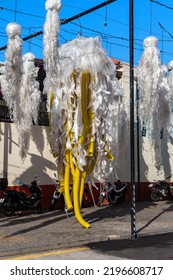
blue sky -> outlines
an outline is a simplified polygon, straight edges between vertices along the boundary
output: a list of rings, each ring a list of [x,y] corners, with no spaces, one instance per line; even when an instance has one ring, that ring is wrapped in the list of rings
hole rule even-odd
[[[59,37],[60,44],[64,44],[66,41],[74,39],[77,36],[93,37],[97,36],[101,36],[103,48],[107,50],[108,55],[120,60],[129,62],[129,0],[118,0],[113,3],[94,12],[65,25],[62,25]],[[162,62],[166,64],[173,59],[173,10],[157,4],[148,0],[134,0],[134,40],[135,44],[134,55],[134,61],[137,66],[143,50],[143,41],[146,37],[151,35],[155,36],[159,39],[159,43],[158,47],[161,51],[160,55]],[[0,0],[0,48],[7,44],[7,38],[5,30],[7,23],[16,20],[23,28],[22,37],[25,37],[32,33],[42,30],[45,19],[46,12],[45,7],[45,0],[31,0],[27,1],[19,0]],[[62,0],[62,9],[60,12],[60,19],[68,18],[105,1],[103,0],[73,0]],[[25,53],[31,50],[37,58],[42,58],[43,42],[43,35],[24,42],[23,49],[24,54]],[[167,0],[157,0],[162,4],[166,5],[173,8],[173,1]],[[0,51],[0,61],[4,61],[4,55],[5,51]],[[15,10],[16,5],[17,6],[16,13]]]

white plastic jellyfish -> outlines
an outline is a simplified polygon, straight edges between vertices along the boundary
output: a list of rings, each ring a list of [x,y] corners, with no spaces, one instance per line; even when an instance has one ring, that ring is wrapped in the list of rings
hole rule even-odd
[[[118,134],[120,129],[122,117],[121,115],[123,94],[116,78],[116,68],[111,59],[107,56],[105,51],[101,46],[100,38],[95,38],[78,38],[61,46],[59,53],[59,60],[60,64],[59,73],[59,81],[53,96],[53,100],[48,102],[51,104],[50,113],[50,131],[51,147],[54,155],[57,159],[57,165],[58,177],[60,180],[60,184],[65,185],[65,198],[67,202],[66,187],[67,182],[72,182],[74,190],[74,201],[77,196],[77,189],[84,184],[86,177],[92,181],[98,180],[102,182],[106,181],[115,166],[114,158],[116,158],[117,141],[119,140]],[[74,208],[78,205],[74,202]],[[72,179],[69,175],[72,174]]]
[[[168,64],[167,68],[168,67],[169,74],[168,79],[168,83],[170,87],[172,96],[173,96],[173,60],[171,60]]]
[[[169,75],[168,78],[168,82],[171,92],[172,99],[171,102],[171,114],[170,127],[169,132],[172,139],[173,137],[173,60],[171,60],[168,64]]]
[[[31,127],[33,123],[37,124],[38,110],[40,99],[40,94],[41,94],[39,90],[38,82],[36,81],[37,71],[34,61],[35,57],[32,53],[27,53],[22,57],[23,61],[23,73],[21,79],[21,85],[19,93],[20,101],[20,114],[18,114],[18,120],[17,125],[19,136],[19,153],[22,159],[25,159],[26,156],[29,148],[30,136],[31,131]]]
[[[44,26],[44,48],[43,52],[44,60],[44,66],[46,73],[46,77],[44,81],[44,92],[49,95],[51,91],[54,91],[57,82],[58,62],[59,61],[58,50],[59,43],[58,42],[58,35],[60,27],[60,20],[58,14],[59,10],[60,10],[62,5],[60,0],[47,0],[45,4],[46,9],[47,11],[46,20]]]
[[[5,68],[3,78],[2,88],[3,96],[6,102],[9,109],[10,114],[14,121],[17,120],[17,116],[19,109],[20,111],[19,102],[19,95],[20,83],[22,72],[22,41],[21,36],[20,38],[22,28],[19,24],[15,23],[12,22],[7,25],[6,30],[6,31],[8,35],[8,39],[7,50],[5,54],[6,59],[5,64]]]
[[[167,67],[163,65],[160,60],[158,47],[157,49],[158,39],[153,36],[148,36],[144,41],[144,51],[140,60],[138,71],[138,80],[140,97],[139,104],[139,112],[141,121],[147,124],[147,128],[150,132],[151,140],[151,144],[154,149],[155,165],[157,169],[160,169],[162,163],[161,156],[161,137],[160,133],[164,126],[164,132],[167,132],[169,126],[170,114],[170,107],[171,97],[169,85],[168,85],[166,76],[167,74]]]
[[[57,173],[60,184],[60,189],[63,193],[65,198],[65,203],[68,210],[74,209],[75,215],[77,219],[84,227],[88,228],[89,224],[83,220],[80,214],[82,199],[86,178],[97,180],[105,182],[115,166],[114,162],[117,141],[119,140],[118,134],[121,128],[122,112],[122,105],[123,94],[116,77],[116,69],[115,65],[103,49],[99,38],[78,38],[65,44],[58,48],[57,36],[58,32],[57,27],[57,13],[61,6],[60,1],[46,1],[47,14],[44,29],[44,58],[46,73],[46,80],[45,85],[48,96],[49,124],[49,138],[52,153],[56,160],[57,166]],[[72,186],[72,193],[70,190]]]
[[[167,129],[169,126],[170,122],[170,118],[171,106],[170,108],[172,98],[171,89],[167,78],[168,68],[165,66],[167,65],[162,65],[161,68],[161,75],[160,82],[158,86],[159,105],[158,110],[158,118],[161,126]]]
[[[22,39],[20,38],[21,30],[21,26],[15,23],[11,23],[7,25],[6,30],[9,38],[7,48],[5,55],[6,59],[2,77],[2,88],[3,96],[6,102],[14,122],[17,126],[18,131],[19,135],[18,137],[19,141],[19,153],[22,159],[24,160],[27,154],[29,146],[31,127],[33,121],[37,124],[37,119],[38,109],[40,98],[40,94],[38,82],[36,81],[37,71],[34,62],[35,56],[31,53],[27,53],[22,58]]]
[[[158,85],[160,81],[161,75],[161,62],[159,56],[159,51],[157,47],[158,43],[158,39],[154,36],[150,36],[143,40],[144,48],[144,50],[141,57],[138,68],[138,84],[140,92],[140,117],[142,121],[146,121],[149,117],[150,118],[153,112],[154,106],[157,106],[157,101],[158,97],[157,93]]]

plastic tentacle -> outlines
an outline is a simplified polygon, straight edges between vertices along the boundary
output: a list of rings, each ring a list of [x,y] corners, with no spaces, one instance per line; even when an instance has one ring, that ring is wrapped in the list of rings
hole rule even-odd
[[[73,207],[70,194],[70,152],[68,149],[66,152],[66,164],[65,168],[64,185],[64,192],[65,202],[68,210],[74,209],[73,208]]]
[[[90,224],[85,221],[82,217],[80,211],[79,193],[79,189],[81,181],[81,172],[78,167],[76,167],[76,171],[74,181],[73,187],[74,191],[73,193],[74,201],[74,210],[76,218],[81,225],[86,228],[89,228],[90,226]]]
[[[82,114],[83,128],[82,135],[79,139],[79,143],[83,144],[85,140],[87,135],[89,124],[88,116],[87,111],[87,104],[88,106],[87,97],[87,90],[88,86],[89,72],[85,70],[85,71],[82,72],[81,81],[81,106]]]

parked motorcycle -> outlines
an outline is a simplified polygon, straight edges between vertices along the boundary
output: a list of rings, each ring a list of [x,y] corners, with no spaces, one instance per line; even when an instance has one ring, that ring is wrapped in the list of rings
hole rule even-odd
[[[61,207],[62,205],[62,207],[66,213],[68,213],[68,209],[66,207],[63,193],[59,191],[60,187],[59,182],[56,177],[56,174],[54,173],[55,178],[54,180],[56,184],[56,188],[51,199],[49,207],[49,211],[52,211],[56,209],[57,204]],[[82,207],[87,207],[85,206],[91,205],[92,201],[91,203],[90,198],[89,192],[85,187],[82,203]],[[70,188],[70,193],[72,189],[72,185]]]
[[[125,200],[125,195],[127,191],[127,183],[121,183],[119,182],[115,184],[113,183],[108,183],[105,185],[104,186],[100,193],[100,196],[99,196],[97,205],[100,206],[101,206],[104,199],[105,198],[109,203],[113,205],[122,204]]]
[[[8,188],[8,179],[6,179],[6,184],[4,178],[0,178],[0,189],[4,190],[3,195],[3,199],[1,207],[2,213],[3,213],[7,216],[15,215],[17,211],[17,213],[24,210],[35,208],[36,209],[38,213],[42,213],[42,207],[40,201],[43,194],[42,191],[41,187],[38,185],[38,181],[35,179],[39,176],[37,175],[36,174],[33,181],[28,185],[24,184],[18,180],[16,180],[16,184],[20,187],[20,191],[13,189]],[[29,188],[30,194],[28,197],[22,189],[27,186]],[[2,186],[1,182],[4,182]]]
[[[55,178],[54,180],[56,183],[56,188],[53,194],[52,198],[50,202],[49,209],[49,211],[51,211],[55,210],[55,208],[58,202],[59,201],[63,202],[64,205],[64,197],[62,193],[58,191],[60,190],[59,189],[60,187],[59,182],[56,178],[56,174],[54,174]]]
[[[172,175],[169,175],[165,180],[161,180],[155,181],[149,184],[148,189],[149,187],[150,192],[150,196],[152,201],[158,201],[165,197],[171,197],[169,198],[173,199],[173,186],[171,185],[170,185],[169,181]]]

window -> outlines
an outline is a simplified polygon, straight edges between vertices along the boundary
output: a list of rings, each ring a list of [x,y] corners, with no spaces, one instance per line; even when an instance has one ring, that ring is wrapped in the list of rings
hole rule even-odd
[[[47,96],[46,95],[42,93],[43,91],[44,84],[45,74],[43,63],[43,61],[38,59],[35,59],[35,64],[38,68],[38,73],[37,80],[39,83],[39,88],[41,92],[41,99],[39,108],[38,117],[38,125],[43,126],[47,126],[49,125],[48,114],[46,104],[47,100]],[[8,108],[4,99],[0,87],[0,122],[13,122],[10,118]]]

